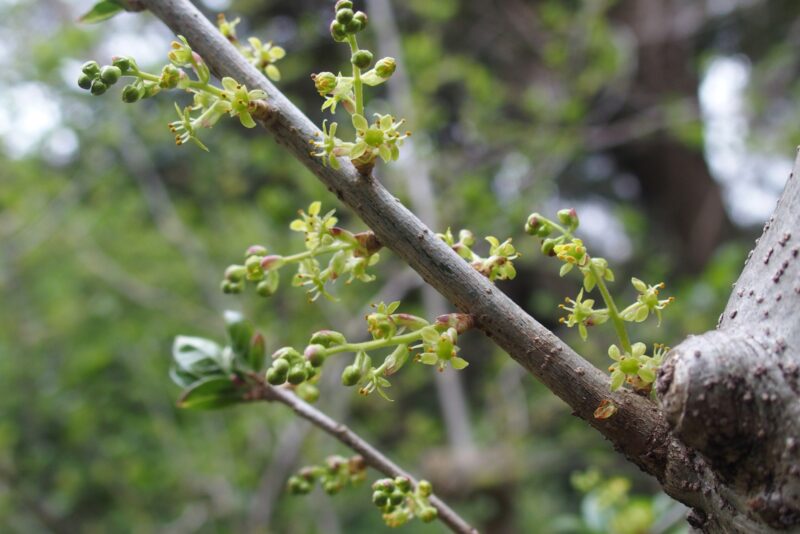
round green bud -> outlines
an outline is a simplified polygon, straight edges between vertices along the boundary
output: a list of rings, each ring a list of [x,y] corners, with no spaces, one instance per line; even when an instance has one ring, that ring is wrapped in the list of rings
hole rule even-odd
[[[119,79],[122,73],[120,69],[112,65],[105,66],[101,69],[100,76],[101,80],[108,85],[112,85],[116,83]]]
[[[252,245],[245,251],[245,257],[246,259],[252,256],[265,256],[267,253],[267,248],[263,246],[259,245]]]
[[[277,255],[270,255],[264,256],[261,260],[261,267],[264,271],[268,271],[273,269],[277,269],[283,266],[285,262],[281,256]]]
[[[430,482],[426,480],[420,480],[417,487],[419,494],[423,497],[429,497],[432,493],[432,486]]]
[[[92,81],[90,88],[90,92],[94,95],[98,96],[104,94],[108,87],[101,79],[97,78]]]
[[[563,209],[557,212],[557,216],[560,222],[565,225],[571,230],[575,230],[579,224],[579,220],[575,209]]]
[[[353,18],[354,13],[353,13],[352,9],[346,8],[341,8],[336,11],[336,20],[340,23],[345,25],[350,22]]]
[[[316,90],[322,95],[328,94],[334,91],[337,85],[338,77],[331,72],[321,72],[312,77],[314,81]]]
[[[639,368],[639,362],[635,358],[627,357],[620,360],[620,370],[627,374],[634,374],[638,372]]]
[[[140,99],[141,95],[139,88],[133,85],[126,85],[123,89],[121,95],[122,101],[126,103],[135,103]]]
[[[344,26],[346,34],[354,34],[360,32],[363,28],[361,23],[358,19],[353,18],[350,22],[345,25]]]
[[[368,68],[371,64],[373,59],[373,55],[370,51],[366,50],[358,50],[352,55],[351,60],[352,64],[359,68],[364,69]]]
[[[325,349],[322,345],[316,344],[311,344],[306,347],[304,354],[307,361],[314,367],[320,367],[324,363],[325,357]]]
[[[130,59],[126,57],[113,57],[112,60],[112,65],[120,69],[124,73],[131,69],[132,64]]]
[[[305,401],[309,403],[315,403],[319,398],[320,394],[319,389],[315,386],[308,383],[304,383],[299,386],[296,392],[299,397]]]
[[[390,503],[396,506],[404,502],[405,498],[405,494],[398,490],[396,490],[389,495],[389,499]]]
[[[323,487],[324,490],[327,494],[332,495],[338,493],[342,488],[341,484],[335,481],[326,481]]]
[[[240,265],[231,265],[226,268],[224,276],[226,277],[224,278],[233,282],[240,282],[244,280],[245,271],[246,271],[245,267]],[[123,90],[123,95],[128,87],[133,87],[131,86],[126,86]]]
[[[268,369],[266,373],[266,379],[269,384],[274,385],[280,385],[286,382],[286,373],[281,373],[273,367]]]
[[[353,5],[352,1],[348,0],[338,0],[335,5],[335,9],[337,12],[342,9],[352,9]]]
[[[327,348],[332,346],[346,343],[346,338],[342,333],[330,330],[320,330],[311,335],[310,344],[317,344]]]
[[[395,486],[402,492],[407,494],[411,489],[411,483],[409,478],[403,476],[399,476],[394,479]]]
[[[425,508],[420,512],[419,517],[422,521],[427,523],[434,521],[438,517],[438,513],[436,509],[432,507],[427,507],[429,508]]]
[[[294,385],[298,385],[304,382],[307,378],[307,374],[304,366],[300,365],[296,365],[290,369],[288,374],[287,379],[289,383]]]
[[[312,489],[311,484],[305,480],[297,476],[293,476],[288,480],[287,485],[290,493],[297,495],[301,495],[309,493]]]
[[[263,280],[258,283],[256,287],[256,293],[260,296],[265,297],[269,297],[273,295],[275,291],[274,285],[267,280]]]
[[[541,248],[541,252],[546,255],[551,256],[555,256],[554,248],[557,242],[555,239],[548,238],[543,241]]]
[[[372,502],[377,506],[382,508],[387,504],[389,500],[389,496],[385,492],[381,491],[374,491],[372,497]]]
[[[228,280],[223,280],[220,285],[220,287],[221,291],[225,294],[229,294],[233,293],[232,289],[232,285],[234,285]]]
[[[359,369],[355,366],[346,366],[341,376],[342,384],[349,387],[354,386],[360,381],[361,377],[361,373]]]
[[[279,372],[283,374],[287,374],[290,368],[289,362],[284,358],[280,358],[273,361],[272,368]]]
[[[386,478],[379,481],[380,487],[388,494],[392,494],[395,490],[395,486],[393,480]]]
[[[357,11],[354,15],[353,20],[358,22],[360,26],[360,30],[358,31],[365,29],[367,25],[368,19],[367,15],[361,11]]]
[[[330,32],[333,39],[338,42],[342,42],[347,40],[347,33],[344,25],[335,20],[330,24]]]
[[[375,67],[375,71],[378,76],[382,78],[388,78],[395,72],[396,68],[396,60],[391,57],[386,57],[381,59],[376,63]]]
[[[82,72],[77,81],[79,87],[86,90],[90,89],[93,79],[92,77]]]
[[[100,68],[99,64],[95,61],[87,61],[82,67],[82,72],[87,75],[92,77],[96,77],[100,72]]]

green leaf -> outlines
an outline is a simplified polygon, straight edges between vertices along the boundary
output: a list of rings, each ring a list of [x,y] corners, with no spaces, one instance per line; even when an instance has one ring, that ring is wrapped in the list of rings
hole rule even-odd
[[[243,401],[242,396],[236,385],[228,377],[213,377],[196,382],[181,394],[177,404],[180,408],[197,409],[216,409],[238,403]]]
[[[450,362],[452,367],[457,370],[459,370],[463,369],[469,365],[469,363],[465,360],[459,357],[453,357]]]
[[[227,331],[231,344],[232,349],[236,355],[241,357],[246,358],[254,331],[252,325],[245,319],[241,313],[230,310],[224,312],[224,317],[227,327]]]
[[[177,336],[174,341],[172,353],[176,366],[190,373],[200,375],[212,372],[221,365],[222,349],[218,344],[210,340],[204,338],[187,336]]]
[[[112,0],[104,0],[95,4],[90,10],[79,17],[79,21],[85,23],[98,23],[108,19],[116,15],[121,12],[125,11],[125,9],[120,2],[116,2]]]
[[[251,339],[247,357],[249,365],[255,372],[260,372],[264,365],[266,353],[265,341],[264,336],[260,333],[256,333]]]

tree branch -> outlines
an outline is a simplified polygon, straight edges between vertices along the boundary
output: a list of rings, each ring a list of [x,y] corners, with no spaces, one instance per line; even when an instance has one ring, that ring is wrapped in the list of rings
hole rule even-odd
[[[296,414],[324,431],[363,457],[367,465],[392,478],[400,476],[409,478],[415,486],[419,481],[398,466],[379,451],[343,424],[338,422],[309,404],[300,399],[286,388],[277,388],[260,381],[261,387],[259,392],[262,399],[272,402],[279,402],[291,408]],[[439,519],[444,523],[454,532],[462,534],[477,534],[477,530],[468,523],[438,497],[432,495],[429,500],[430,504],[437,510]]]
[[[375,179],[361,174],[348,161],[342,160],[342,169],[336,170],[324,166],[309,150],[309,142],[320,135],[318,128],[240,54],[188,0],[142,0],[143,4],[177,34],[185,36],[191,45],[205,60],[215,75],[232,77],[249,88],[266,90],[269,99],[260,120],[278,142],[284,146],[372,229],[381,242],[404,260],[457,308],[476,317],[478,327],[532,374],[572,407],[574,412],[612,441],[617,449],[646,471],[657,476],[663,474],[667,427],[653,402],[627,391],[610,394],[608,377],[580,356],[534,319],[455,253]],[[600,401],[611,399],[618,408],[616,416],[599,421],[592,416]]]

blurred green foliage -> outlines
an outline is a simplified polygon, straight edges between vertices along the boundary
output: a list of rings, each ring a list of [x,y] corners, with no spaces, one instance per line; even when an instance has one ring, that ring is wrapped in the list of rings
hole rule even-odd
[[[122,15],[100,26],[78,26],[74,20],[91,2],[19,0],[0,2],[4,39],[0,56],[0,395],[0,530],[6,532],[375,532],[384,527],[365,490],[345,490],[333,500],[319,493],[297,500],[279,490],[293,469],[334,453],[349,454],[327,437],[308,430],[279,406],[241,406],[213,413],[180,411],[174,406],[178,391],[167,378],[172,340],[177,333],[223,339],[223,309],[240,309],[266,334],[268,353],[283,345],[302,345],[311,331],[328,327],[366,334],[363,311],[386,283],[410,313],[422,314],[418,286],[400,288],[403,266],[387,252],[376,282],[366,286],[335,288],[340,303],[308,304],[300,291],[283,290],[266,303],[254,295],[226,296],[217,287],[223,271],[251,243],[297,249],[302,239],[285,231],[298,209],[319,198],[335,209],[349,229],[365,229],[312,176],[262,133],[222,123],[204,138],[212,153],[175,147],[166,126],[173,113],[170,97],[124,107],[114,90],[97,99],[73,85],[84,59],[131,53],[145,68],[161,64],[172,36],[148,14]],[[417,122],[411,125],[419,155],[431,162],[441,224],[483,235],[510,236],[521,253],[516,280],[498,285],[549,327],[557,328],[557,303],[570,291],[521,230],[527,213],[571,205],[601,214],[588,236],[615,265],[618,278],[664,279],[677,299],[666,323],[650,337],[671,342],[714,326],[750,244],[753,230],[733,229],[701,272],[674,276],[686,259],[673,254],[671,228],[655,223],[644,193],[608,160],[607,146],[587,134],[611,122],[636,68],[636,47],[625,25],[624,2],[556,1],[495,3],[415,0],[394,5],[405,56],[400,67],[411,77]],[[464,372],[472,423],[482,457],[466,475],[456,468],[442,423],[430,368],[413,365],[395,381],[392,404],[367,401],[340,387],[323,389],[324,406],[417,475],[425,476],[454,507],[489,532],[646,532],[626,526],[656,522],[674,506],[658,496],[657,483],[641,475],[545,389],[484,338],[471,332],[460,345],[471,366]],[[768,148],[785,153],[798,142],[796,54],[780,32],[737,10],[707,21],[692,60],[698,65],[715,54],[751,53],[756,133],[769,129]],[[233,1],[229,14],[243,16],[243,31],[287,48],[280,87],[319,124],[322,116],[309,74],[347,64],[327,37],[328,6],[309,0],[290,2]],[[615,477],[597,487],[620,488],[612,517],[600,527],[587,511],[593,490],[583,494],[570,485],[570,473],[591,466]],[[655,126],[695,152],[704,142],[701,118],[684,104],[692,93],[664,99],[669,120]],[[598,366],[606,366],[605,346],[614,341],[600,331],[584,344],[573,331],[556,331]],[[796,20],[798,8],[792,2],[766,2],[787,21]],[[366,112],[386,112],[389,104],[378,97]],[[405,187],[394,177],[386,183],[402,199]],[[441,532],[442,525],[416,525],[413,532]]]

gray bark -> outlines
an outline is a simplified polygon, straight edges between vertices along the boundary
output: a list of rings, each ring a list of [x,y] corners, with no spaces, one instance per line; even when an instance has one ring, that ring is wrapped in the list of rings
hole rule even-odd
[[[797,178],[791,178],[775,213],[744,270],[717,330],[687,339],[670,352],[658,379],[660,406],[627,390],[609,394],[608,377],[580,356],[508,298],[441,241],[372,176],[361,174],[344,159],[340,171],[325,167],[309,151],[309,141],[320,135],[318,129],[271,83],[244,60],[188,0],[141,0],[142,4],[164,21],[176,34],[184,35],[217,76],[231,76],[248,87],[266,90],[269,102],[258,115],[265,128],[372,229],[381,242],[404,260],[459,310],[474,315],[477,326],[521,365],[573,408],[574,413],[602,433],[620,452],[645,471],[656,477],[668,494],[694,509],[688,521],[702,532],[783,532],[800,528],[800,492],[798,370],[800,275],[797,257],[800,240],[800,185]],[[602,400],[612,400],[618,408],[616,415],[600,421],[592,415]]]

